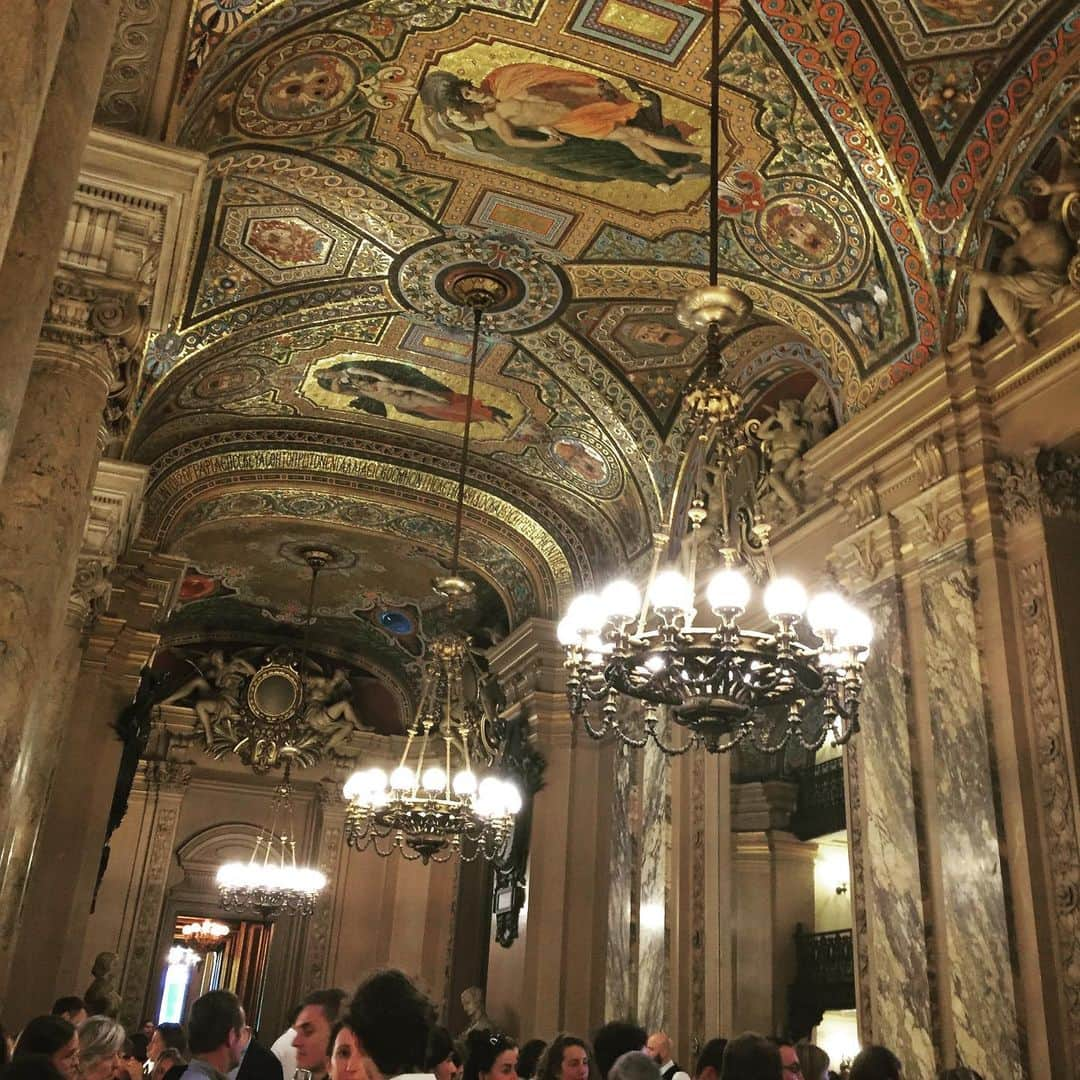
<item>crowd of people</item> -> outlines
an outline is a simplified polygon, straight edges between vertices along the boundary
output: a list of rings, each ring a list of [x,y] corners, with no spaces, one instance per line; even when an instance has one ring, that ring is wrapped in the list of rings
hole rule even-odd
[[[826,1052],[808,1041],[791,1042],[747,1032],[733,1039],[713,1038],[701,1049],[691,1074],[673,1059],[673,1041],[661,1030],[650,1034],[632,1022],[616,1021],[603,1025],[588,1039],[561,1033],[549,1043],[534,1038],[520,1046],[512,1037],[486,1027],[472,1027],[457,1041],[437,1023],[432,1003],[403,973],[389,969],[366,978],[351,998],[341,989],[320,990],[308,996],[295,1010],[289,1028],[267,1048],[254,1036],[237,995],[216,989],[195,1000],[185,1024],[148,1022],[130,1036],[116,1019],[89,1015],[81,998],[60,998],[49,1015],[32,1019],[11,1043],[0,1039],[0,1080],[833,1080],[931,1080],[907,1074],[897,1056],[883,1046],[868,1046],[835,1073]],[[941,1072],[937,1080],[984,1080],[974,1069],[954,1068]]]

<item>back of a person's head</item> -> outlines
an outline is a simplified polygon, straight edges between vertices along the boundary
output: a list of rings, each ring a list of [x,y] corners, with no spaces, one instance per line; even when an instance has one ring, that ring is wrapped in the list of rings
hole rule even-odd
[[[28,1055],[52,1055],[68,1044],[76,1033],[75,1027],[67,1020],[57,1015],[43,1015],[32,1019],[28,1022],[19,1036],[13,1056],[19,1058]]]
[[[400,970],[386,970],[371,975],[360,984],[348,1007],[348,1023],[359,1039],[366,1053],[384,1076],[394,1076],[401,1073],[421,1071],[426,1054],[429,1032],[434,1025],[435,1013],[431,1002]]]
[[[322,1009],[328,1021],[332,1025],[343,1016],[348,998],[347,991],[337,988],[328,988],[314,991],[304,998],[297,1013],[293,1018],[294,1022],[304,1007],[316,1006]]]
[[[611,1021],[597,1030],[592,1040],[597,1070],[600,1078],[606,1077],[617,1059],[626,1053],[633,1051],[641,1051],[647,1042],[647,1034],[643,1028],[629,1021]]]
[[[697,1059],[695,1067],[695,1077],[700,1077],[706,1068],[713,1068],[718,1078],[721,1073],[723,1056],[728,1040],[719,1037],[709,1040],[703,1047]]]
[[[729,1041],[724,1051],[723,1059],[722,1080],[783,1080],[780,1052],[776,1043],[757,1034],[748,1032]]]
[[[63,1080],[62,1075],[47,1054],[39,1053],[27,1053],[15,1057],[0,1070],[0,1080]]]
[[[82,1022],[77,1029],[79,1044],[80,1067],[85,1071],[96,1063],[111,1057],[121,1051],[127,1038],[124,1028],[116,1019],[100,1015],[94,1015]]]
[[[612,1065],[607,1075],[609,1080],[659,1080],[660,1074],[659,1067],[653,1059],[646,1053],[639,1050],[627,1052],[619,1056]]]
[[[474,1029],[469,1031],[466,1038],[463,1080],[478,1080],[480,1074],[490,1072],[493,1068],[498,1057],[507,1051],[517,1048],[517,1042],[508,1035],[487,1029]]]
[[[196,1055],[210,1053],[227,1043],[231,1032],[243,1028],[244,1018],[238,997],[230,991],[214,990],[199,997],[191,1007],[188,1022],[188,1046],[191,1054]]]
[[[806,1040],[801,1040],[794,1045],[804,1080],[819,1080],[830,1064],[830,1059],[828,1054],[818,1046]]]
[[[848,1080],[901,1080],[901,1064],[897,1057],[884,1046],[872,1045],[862,1050],[853,1061]]]
[[[425,1071],[433,1072],[436,1066],[447,1060],[455,1051],[454,1042],[449,1032],[445,1027],[438,1025],[433,1025],[429,1032],[424,1062]]]
[[[547,1045],[543,1039],[531,1039],[523,1044],[520,1051],[517,1068],[517,1074],[520,1080],[531,1080],[536,1074],[539,1061],[543,1056]]]
[[[73,1016],[81,1012],[85,1012],[86,1008],[84,1000],[80,996],[70,995],[58,998],[53,1004],[51,1010],[51,1015],[62,1016]]]
[[[157,1025],[156,1030],[165,1048],[176,1049],[182,1057],[186,1057],[188,1050],[188,1041],[187,1036],[182,1025],[178,1023],[164,1022]]]
[[[983,1080],[982,1075],[975,1070],[961,1066],[948,1069],[941,1070],[938,1075],[938,1080]]]

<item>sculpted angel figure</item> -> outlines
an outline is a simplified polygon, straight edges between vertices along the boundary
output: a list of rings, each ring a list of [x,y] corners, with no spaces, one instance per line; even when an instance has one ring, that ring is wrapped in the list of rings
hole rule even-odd
[[[203,670],[161,701],[162,705],[178,703],[195,694],[192,706],[208,747],[213,743],[215,725],[239,713],[241,688],[245,679],[255,674],[256,668],[245,658],[238,654],[226,659],[223,649],[210,649],[205,659]]]
[[[344,669],[338,667],[328,676],[318,669],[307,672],[303,680],[305,699],[304,724],[319,735],[323,753],[336,753],[359,726],[361,722],[350,700],[352,690],[349,678]]]
[[[953,257],[946,257],[945,266],[970,273],[966,330],[948,349],[954,352],[980,344],[979,325],[987,300],[999,315],[1017,345],[1025,347],[1031,344],[1026,327],[1028,313],[1059,300],[1066,284],[1068,264],[1073,254],[1073,245],[1059,221],[1033,221],[1024,200],[1015,196],[1004,198],[999,207],[1003,221],[991,223],[1012,237],[1013,241],[1005,250],[996,271],[980,270]]]

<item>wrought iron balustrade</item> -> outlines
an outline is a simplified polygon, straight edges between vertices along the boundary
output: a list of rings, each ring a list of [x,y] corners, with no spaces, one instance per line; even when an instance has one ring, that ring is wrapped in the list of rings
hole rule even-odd
[[[846,829],[846,808],[844,786],[843,761],[840,756],[799,770],[798,776],[798,793],[796,806],[791,823],[791,832],[801,840],[808,840]]]

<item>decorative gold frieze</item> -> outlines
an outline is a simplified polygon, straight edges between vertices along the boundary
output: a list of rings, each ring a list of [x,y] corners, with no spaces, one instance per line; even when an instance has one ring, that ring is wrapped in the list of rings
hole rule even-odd
[[[921,490],[927,489],[946,477],[947,467],[940,435],[935,434],[918,442],[913,448],[912,455]]]

